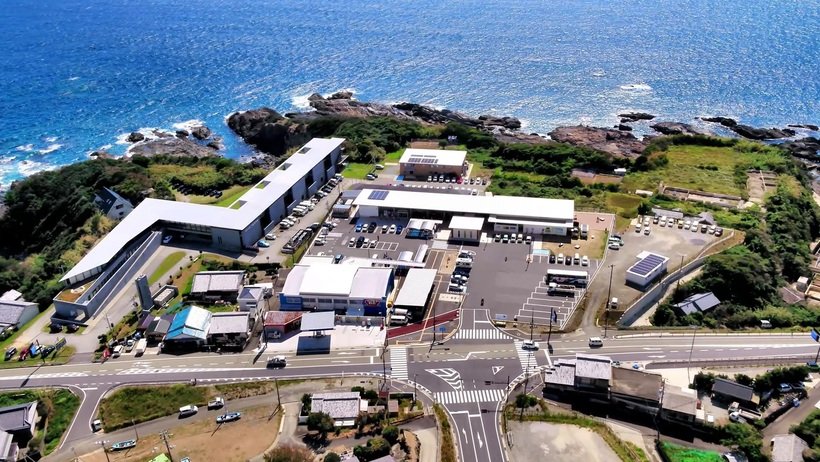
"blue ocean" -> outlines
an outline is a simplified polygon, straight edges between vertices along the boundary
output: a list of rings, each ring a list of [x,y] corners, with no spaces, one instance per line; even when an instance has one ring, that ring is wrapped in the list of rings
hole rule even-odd
[[[90,152],[103,148],[118,154],[125,153],[124,133],[147,128],[170,129],[201,120],[225,138],[225,156],[237,158],[252,152],[225,127],[225,117],[233,111],[267,105],[283,112],[307,108],[307,95],[351,88],[359,99],[384,102],[411,101],[477,114],[513,115],[523,120],[526,131],[543,133],[562,124],[613,125],[620,111],[647,111],[667,120],[690,122],[702,115],[726,115],[755,126],[783,126],[789,123],[820,123],[820,0],[562,0],[417,0],[411,1],[305,0],[5,0],[0,13],[0,183],[6,188],[13,179],[88,158]]]

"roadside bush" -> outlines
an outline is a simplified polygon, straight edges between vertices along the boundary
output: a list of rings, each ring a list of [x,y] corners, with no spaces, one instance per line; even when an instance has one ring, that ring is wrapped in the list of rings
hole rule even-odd
[[[286,444],[287,445],[278,446],[264,455],[264,462],[312,462],[315,460],[312,452],[308,448],[301,446]]]
[[[359,445],[354,448],[354,455],[363,461],[370,461],[384,456],[389,454],[391,446],[385,438],[381,437],[376,437],[369,440],[366,445]]]
[[[331,452],[327,454],[326,454],[323,460],[323,462],[341,462],[341,458],[337,453]]]
[[[389,425],[383,428],[381,435],[392,445],[398,441],[399,437],[399,429],[395,426]]]
[[[515,404],[517,408],[526,408],[530,407],[535,406],[538,402],[537,398],[533,396],[522,393],[518,395],[517,394]]]

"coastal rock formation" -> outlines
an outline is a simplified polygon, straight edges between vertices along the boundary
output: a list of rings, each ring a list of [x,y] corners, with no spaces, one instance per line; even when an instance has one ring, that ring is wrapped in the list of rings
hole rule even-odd
[[[810,130],[815,131],[820,131],[820,127],[816,125],[812,124],[790,124],[786,126],[788,127],[795,128],[801,128]]]
[[[655,118],[655,116],[651,114],[642,112],[630,112],[617,115],[621,118],[621,123],[626,123],[635,122],[641,120],[651,120]]]
[[[731,118],[717,116],[719,117],[702,117],[701,120],[708,122],[718,123],[726,127],[731,128],[737,125],[737,121]]]
[[[219,155],[214,149],[199,144],[188,139],[183,139],[173,136],[169,136],[146,141],[135,144],[128,149],[128,153],[133,156],[136,155],[147,157],[162,155],[185,157],[210,157]]]
[[[809,159],[813,161],[817,160],[818,153],[820,153],[820,139],[813,137],[808,137],[784,143],[779,146],[784,149],[792,155],[798,157]]]
[[[205,140],[211,136],[211,131],[208,127],[204,126],[199,126],[193,127],[191,131],[191,135],[195,138],[199,140]]]
[[[145,136],[141,133],[137,132],[131,132],[126,139],[126,140],[131,143],[136,143],[145,140]]]
[[[650,125],[651,128],[664,135],[701,135],[703,133],[692,126],[688,124],[676,122],[659,122],[654,124]]]
[[[335,93],[331,95],[328,99],[352,99],[353,97],[353,93],[349,91],[344,90]]]
[[[187,130],[181,129],[180,130],[176,130],[176,132],[175,133],[178,138],[187,138],[190,134]]]
[[[638,139],[630,133],[612,129],[583,126],[571,126],[567,127],[559,127],[549,133],[553,140],[579,146],[583,146],[610,154],[614,156],[632,158],[640,156],[647,146],[647,142]]]
[[[294,123],[271,108],[260,108],[231,114],[228,119],[228,126],[246,142],[255,146],[261,151],[278,156],[285,154],[289,147],[308,141],[309,137],[305,124]]]
[[[615,126],[613,127],[615,128],[622,131],[631,131],[634,129],[630,126],[622,123]]]
[[[92,152],[89,156],[90,158],[95,159],[112,159],[116,157],[104,149]]]
[[[766,128],[759,128],[748,126],[749,125],[738,124],[731,128],[734,132],[743,137],[756,140],[777,139],[789,137],[795,134],[794,130],[788,129]]]
[[[507,129],[514,130],[520,129],[522,124],[519,119],[512,117],[506,116],[502,117],[498,117],[490,115],[482,115],[477,118],[486,126],[498,126],[503,127]]]

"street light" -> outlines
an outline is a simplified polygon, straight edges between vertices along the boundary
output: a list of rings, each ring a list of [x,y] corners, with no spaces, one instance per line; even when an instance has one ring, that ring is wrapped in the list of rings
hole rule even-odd
[[[699,326],[695,325],[688,326],[693,329],[693,333],[687,367],[687,374],[690,385],[692,382],[691,377],[691,373],[690,369],[691,367],[692,355],[695,342],[696,333]]]

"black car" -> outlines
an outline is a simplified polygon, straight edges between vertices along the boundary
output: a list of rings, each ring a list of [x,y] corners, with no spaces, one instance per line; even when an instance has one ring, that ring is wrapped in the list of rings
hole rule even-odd
[[[5,353],[5,360],[7,361],[11,359],[17,352],[17,348],[13,346],[9,348],[8,348]]]
[[[549,263],[555,263],[556,261],[556,255],[554,254],[550,254],[549,257]]]
[[[363,246],[364,240],[365,238],[362,236],[360,236],[356,241],[355,247],[360,248]]]
[[[377,226],[377,225],[375,222],[371,222],[368,226],[368,232],[372,233],[376,230]]]
[[[56,348],[55,346],[51,345],[42,348],[40,354],[42,358],[46,358],[49,354],[53,353]]]

